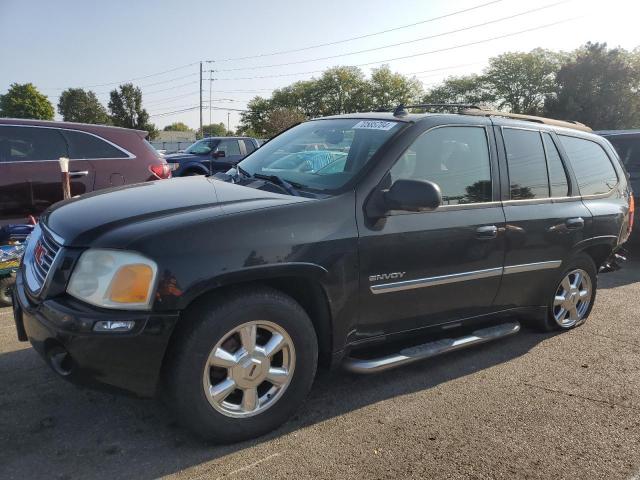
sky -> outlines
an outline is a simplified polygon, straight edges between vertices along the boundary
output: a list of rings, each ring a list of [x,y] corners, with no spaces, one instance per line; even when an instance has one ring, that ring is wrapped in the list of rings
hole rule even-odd
[[[31,82],[56,105],[59,92],[70,87],[91,88],[106,107],[111,89],[128,80],[142,88],[144,106],[158,128],[179,120],[196,129],[199,125],[199,61],[203,61],[204,124],[229,121],[232,130],[238,125],[239,112],[254,95],[269,96],[271,91],[297,81],[319,76],[324,69],[339,65],[359,65],[367,76],[372,69],[387,63],[393,71],[417,77],[427,89],[449,76],[481,72],[490,58],[508,51],[527,51],[537,47],[569,51],[590,40],[631,49],[640,46],[638,31],[640,0],[526,0],[325,0],[321,1],[286,0],[256,1],[154,0],[116,0],[102,1],[74,0],[0,0],[0,95],[13,83]],[[213,108],[209,110],[210,89]]]

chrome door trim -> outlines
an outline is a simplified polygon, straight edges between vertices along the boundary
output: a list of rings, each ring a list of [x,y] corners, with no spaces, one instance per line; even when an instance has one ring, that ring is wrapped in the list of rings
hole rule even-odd
[[[463,272],[446,275],[408,280],[374,285],[370,286],[370,291],[374,294],[380,294],[435,286],[465,281],[474,280],[509,274],[560,268],[562,260],[554,260],[552,261],[547,261],[498,267],[467,272]]]
[[[393,292],[441,285],[463,281],[473,280],[502,275],[503,267],[492,268],[468,272],[464,272],[446,275],[416,279],[390,283],[374,285],[370,287],[372,293],[377,294]]]
[[[505,266],[504,269],[504,274],[510,274],[541,270],[550,269],[554,269],[558,268],[562,264],[562,260],[556,260],[550,261],[539,262],[524,264]]]

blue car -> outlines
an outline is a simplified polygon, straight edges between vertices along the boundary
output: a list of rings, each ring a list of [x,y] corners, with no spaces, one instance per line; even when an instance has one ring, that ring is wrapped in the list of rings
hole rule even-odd
[[[210,137],[199,140],[186,149],[184,153],[171,154],[165,156],[166,161],[173,167],[172,177],[214,174],[218,172],[225,172],[231,168],[259,147],[259,142],[255,139],[248,137]]]

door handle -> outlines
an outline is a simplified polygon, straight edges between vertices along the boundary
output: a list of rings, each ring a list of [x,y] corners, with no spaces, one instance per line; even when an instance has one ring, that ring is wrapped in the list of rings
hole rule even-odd
[[[487,239],[491,239],[496,238],[498,232],[498,228],[494,225],[488,226],[481,226],[476,229],[476,237],[482,240]]]
[[[86,170],[84,171],[73,171],[69,172],[69,176],[72,177],[78,177],[87,176],[89,173],[90,172]]]
[[[571,218],[566,220],[565,223],[566,227],[570,230],[578,230],[583,228],[584,226],[584,219],[581,217],[577,217],[575,218]]]

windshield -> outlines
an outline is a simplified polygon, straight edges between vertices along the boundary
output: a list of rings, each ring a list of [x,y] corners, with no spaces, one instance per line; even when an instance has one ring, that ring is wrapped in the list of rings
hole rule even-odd
[[[400,122],[389,121],[350,119],[333,119],[306,122],[287,131],[266,143],[239,164],[242,169],[250,174],[275,175],[287,181],[310,189],[328,191],[339,189],[358,173],[376,152],[399,128]]]
[[[190,146],[185,150],[185,153],[200,155],[207,154],[212,151],[211,144],[211,140],[201,140],[196,142]]]

